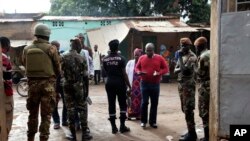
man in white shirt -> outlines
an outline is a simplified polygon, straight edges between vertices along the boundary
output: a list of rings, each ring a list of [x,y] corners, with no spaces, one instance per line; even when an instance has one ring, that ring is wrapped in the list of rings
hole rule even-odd
[[[100,77],[101,73],[101,55],[99,51],[98,50],[98,46],[96,45],[94,46],[93,59],[94,71],[94,75],[95,85],[96,85],[100,82],[100,78],[101,76]]]

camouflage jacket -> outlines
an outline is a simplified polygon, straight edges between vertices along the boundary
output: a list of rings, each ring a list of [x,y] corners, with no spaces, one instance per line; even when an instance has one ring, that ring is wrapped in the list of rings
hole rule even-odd
[[[197,60],[197,58],[195,54],[191,51],[189,51],[189,53],[183,56],[182,55],[183,65],[184,65],[183,68],[184,68],[190,72],[189,75],[185,75],[183,72],[179,72],[178,75],[178,76],[177,80],[179,81],[193,79],[194,77],[194,73],[195,75],[194,70],[195,64]],[[179,58],[176,65],[176,68],[179,68],[181,64],[180,62],[180,58]]]
[[[70,51],[62,56],[62,66],[63,76],[64,82],[73,83],[79,83],[77,82],[83,83],[82,78],[85,76],[87,76],[87,64],[86,59],[76,52],[76,50],[70,50]]]
[[[197,66],[196,73],[197,75],[197,79],[200,81],[209,81],[210,79],[210,50],[205,50],[205,52],[204,50],[198,58],[196,66]]]

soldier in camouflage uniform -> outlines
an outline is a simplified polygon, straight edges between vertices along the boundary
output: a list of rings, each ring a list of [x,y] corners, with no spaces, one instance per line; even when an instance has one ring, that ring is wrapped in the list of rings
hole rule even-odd
[[[59,57],[57,53],[57,49],[52,46],[49,42],[50,30],[46,25],[42,24],[35,25],[35,34],[34,34],[36,38],[31,45],[24,48],[23,57],[23,62],[26,69],[26,74],[28,78],[28,82],[29,88],[28,94],[27,105],[26,106],[29,112],[28,123],[28,132],[27,130],[28,141],[34,141],[35,135],[38,129],[38,125],[39,105],[40,107],[41,119],[41,123],[39,128],[40,136],[40,141],[47,141],[49,137],[50,132],[49,131],[51,121],[51,114],[56,102],[56,98],[55,87],[56,76],[60,74],[60,68]]]
[[[181,48],[179,52],[179,57],[176,65],[175,72],[178,76],[178,82],[179,82],[178,86],[179,96],[180,94],[181,106],[183,112],[184,112],[188,130],[188,133],[187,133],[180,138],[179,141],[196,141],[197,137],[197,135],[195,129],[194,115],[195,103],[195,89],[194,72],[194,68],[196,61],[197,57],[196,56],[193,52],[191,52],[190,48],[192,44],[189,38],[181,38],[180,40],[180,44]]]
[[[197,62],[197,68],[196,70],[197,78],[199,85],[198,91],[199,95],[198,105],[199,109],[199,114],[202,119],[204,128],[204,133],[205,137],[200,140],[203,141],[209,141],[209,110],[210,90],[210,70],[209,72],[210,64],[210,50],[207,49],[207,39],[204,37],[198,37],[200,38],[196,39],[194,45],[195,45],[198,57]]]
[[[86,99],[86,95],[84,95],[84,87],[83,77],[87,75],[87,64],[86,59],[76,52],[80,49],[81,49],[81,45],[79,39],[72,39],[71,42],[71,47],[70,51],[66,54],[62,56],[62,60],[63,82],[63,90],[64,88],[66,106],[68,114],[69,128],[71,132],[71,135],[66,137],[70,140],[75,141],[76,141],[75,119],[75,115],[74,112],[76,107],[80,115],[80,119],[82,131],[82,140],[87,140],[92,139],[92,137],[86,129],[87,129],[87,123],[86,116],[83,114],[87,113],[83,110],[87,109],[85,108],[87,105]]]

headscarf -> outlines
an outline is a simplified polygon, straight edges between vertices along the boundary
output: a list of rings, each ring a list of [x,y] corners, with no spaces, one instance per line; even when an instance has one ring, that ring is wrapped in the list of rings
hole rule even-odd
[[[137,55],[141,56],[143,52],[142,49],[136,48],[134,51],[134,55],[139,54]]]

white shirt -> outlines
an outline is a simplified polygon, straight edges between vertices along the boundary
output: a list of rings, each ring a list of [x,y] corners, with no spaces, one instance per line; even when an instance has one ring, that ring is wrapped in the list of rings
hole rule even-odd
[[[126,73],[127,73],[130,85],[132,86],[133,77],[134,73],[135,63],[135,59],[128,61],[127,65],[126,66]]]
[[[101,64],[100,55],[99,51],[94,51],[93,54],[93,60],[94,70],[101,70]]]
[[[80,53],[80,55],[84,57],[85,59],[86,57],[88,68],[88,75],[94,75],[94,70],[93,67],[94,69],[93,65],[93,61],[91,57],[89,56],[89,52],[87,50],[83,49],[82,49]]]

